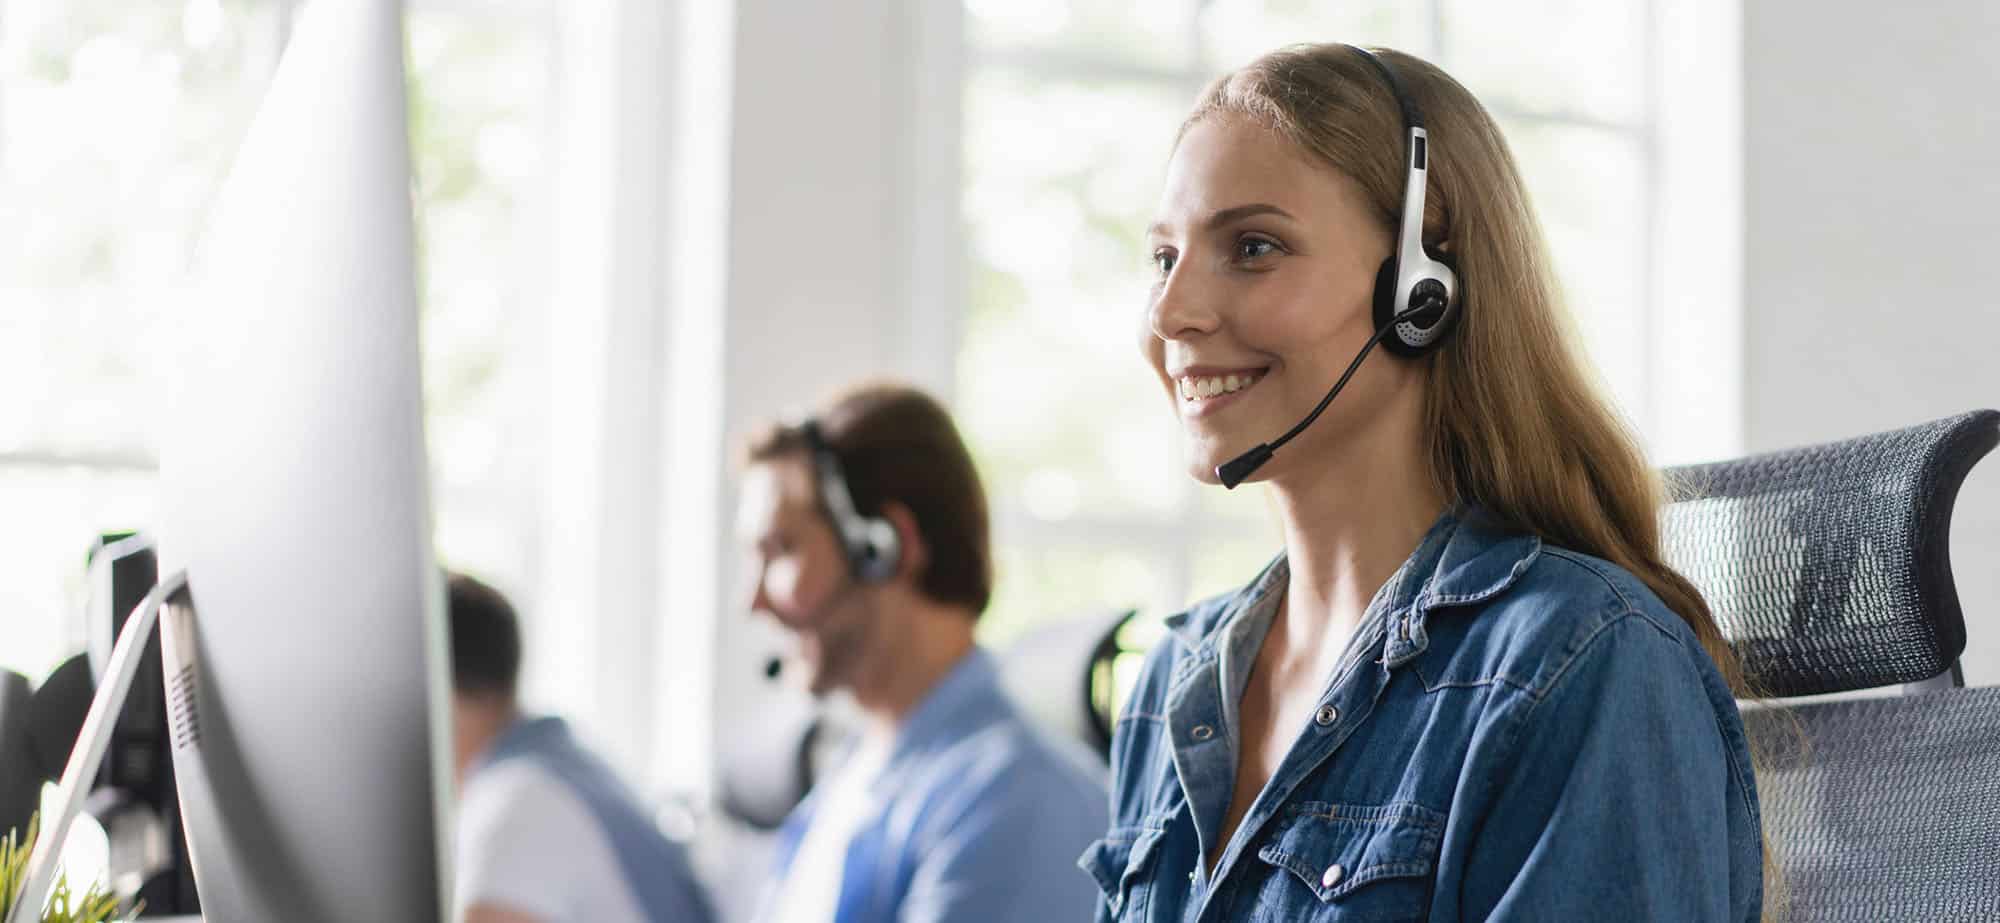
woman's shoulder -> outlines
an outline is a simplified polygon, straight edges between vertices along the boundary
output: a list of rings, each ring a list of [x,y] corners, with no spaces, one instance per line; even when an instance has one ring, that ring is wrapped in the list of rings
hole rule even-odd
[[[1542,733],[1579,740],[1589,726],[1601,730],[1654,728],[1658,739],[1685,748],[1706,737],[1728,754],[1740,786],[1750,785],[1747,745],[1733,691],[1690,624],[1629,570],[1602,558],[1545,543],[1535,563],[1524,571],[1516,586],[1465,621],[1468,635],[1446,661],[1434,662],[1428,679],[1433,686],[1454,685],[1464,677],[1450,674],[1472,666],[1501,679],[1516,695],[1495,697],[1496,712],[1523,719]],[[1697,730],[1705,727],[1716,733],[1712,738]]]
[[[1647,672],[1651,681],[1636,686],[1662,684],[1702,688],[1720,683],[1720,675],[1689,624],[1632,572],[1606,559],[1544,542],[1534,561],[1522,571],[1513,588],[1489,601],[1463,625],[1463,635],[1450,660],[1453,666],[1475,665],[1537,700],[1578,669],[1595,664],[1623,672]],[[1452,634],[1437,622],[1454,618],[1447,609],[1428,615],[1433,634]]]
[[[1633,617],[1679,643],[1698,643],[1684,618],[1667,605],[1642,579],[1624,567],[1600,557],[1544,542],[1534,562],[1525,570],[1516,586],[1502,601],[1516,604],[1502,607],[1498,617],[1506,619],[1508,611],[1559,632],[1596,632],[1605,624]]]

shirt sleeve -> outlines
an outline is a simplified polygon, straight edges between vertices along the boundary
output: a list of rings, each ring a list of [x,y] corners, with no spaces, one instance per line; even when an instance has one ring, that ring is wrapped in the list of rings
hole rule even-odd
[[[578,871],[566,858],[576,845],[602,836],[581,800],[550,774],[526,762],[508,762],[486,769],[468,787],[460,810],[455,890],[458,912],[484,902],[553,922],[566,919],[575,903],[570,890],[581,883]]]
[[[897,918],[900,923],[1009,923],[1024,921],[1039,923],[1087,918],[1098,891],[1093,881],[1074,864],[1075,856],[1102,834],[1107,822],[1104,794],[1052,770],[1007,773],[995,787],[976,799],[923,854]]]
[[[1470,822],[1473,833],[1441,859],[1440,885],[1456,880],[1459,907],[1452,919],[1508,921],[1568,919],[1716,921],[1755,920],[1756,907],[1731,907],[1732,840],[1730,800],[1746,797],[1731,775],[1740,771],[1717,722],[1696,658],[1707,656],[1696,646],[1636,613],[1613,620],[1584,642],[1540,695],[1517,689],[1510,716],[1487,729],[1497,738],[1487,752],[1507,754],[1482,764],[1468,760],[1468,784],[1482,776],[1494,780]]]

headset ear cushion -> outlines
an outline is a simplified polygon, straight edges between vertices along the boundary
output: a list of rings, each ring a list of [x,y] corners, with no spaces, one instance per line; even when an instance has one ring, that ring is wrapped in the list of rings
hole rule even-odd
[[[1412,358],[1420,356],[1438,347],[1448,338],[1452,328],[1456,326],[1458,311],[1449,301],[1444,283],[1434,278],[1421,278],[1412,289],[1412,307],[1428,303],[1433,306],[1410,317],[1408,322],[1430,337],[1427,342],[1412,342],[1406,339],[1401,324],[1384,337],[1382,344],[1396,355]],[[1395,260],[1393,256],[1386,260],[1377,275],[1374,296],[1374,324],[1378,330],[1398,314],[1401,307],[1395,297]]]
[[[854,570],[863,582],[879,582],[894,576],[901,564],[901,552],[900,537],[893,524],[885,518],[866,519],[866,538],[854,549],[857,555]]]
[[[1374,326],[1378,329],[1395,315],[1393,284],[1396,258],[1392,255],[1383,261],[1375,280],[1373,300],[1375,322]]]
[[[1374,328],[1378,330],[1389,322],[1398,312],[1395,295],[1395,282],[1396,259],[1393,254],[1383,262],[1376,278],[1373,301],[1374,309]],[[1381,345],[1400,356],[1411,357],[1421,354],[1422,349],[1404,341],[1400,330],[1393,330],[1384,336]]]

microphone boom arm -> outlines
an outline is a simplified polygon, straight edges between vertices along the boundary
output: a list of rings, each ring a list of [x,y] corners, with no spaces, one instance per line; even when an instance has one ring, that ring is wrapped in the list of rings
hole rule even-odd
[[[1248,451],[1229,460],[1215,469],[1217,477],[1226,489],[1233,489],[1274,455],[1276,451],[1297,436],[1318,418],[1345,386],[1367,355],[1399,324],[1432,307],[1428,302],[1408,308],[1397,314],[1379,328],[1357,354],[1337,381],[1312,411],[1296,425],[1272,442],[1259,444]]]

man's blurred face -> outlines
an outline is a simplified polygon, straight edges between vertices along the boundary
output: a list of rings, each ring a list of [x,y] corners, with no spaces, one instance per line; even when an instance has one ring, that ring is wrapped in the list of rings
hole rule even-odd
[[[461,786],[472,763],[489,742],[480,731],[484,726],[476,719],[481,712],[480,704],[476,698],[455,691],[452,698],[454,766],[454,777]]]
[[[877,620],[872,615],[868,593],[851,579],[835,532],[819,507],[810,464],[803,455],[790,455],[751,464],[744,475],[736,528],[754,585],[749,606],[753,612],[774,618],[795,640],[794,658],[806,667],[809,690],[817,697],[848,684],[872,637]]]
[[[483,756],[496,739],[519,714],[512,695],[454,688],[451,703],[454,759],[454,777],[461,789],[474,763]]]

